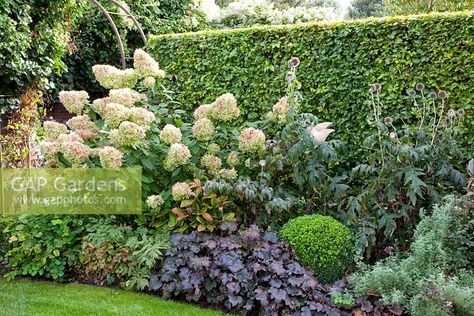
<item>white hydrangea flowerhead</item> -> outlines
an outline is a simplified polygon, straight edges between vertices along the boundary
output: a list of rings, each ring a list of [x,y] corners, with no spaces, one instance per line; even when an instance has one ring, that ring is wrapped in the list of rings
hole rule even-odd
[[[140,93],[132,89],[128,88],[123,88],[121,89],[111,89],[109,92],[109,103],[118,103],[123,105],[127,107],[131,107],[135,105],[135,103],[141,100],[141,96]]]
[[[210,104],[204,104],[195,109],[194,113],[194,117],[197,121],[198,120],[202,118],[210,118],[210,113],[212,109],[212,105]]]
[[[88,140],[95,139],[99,137],[99,129],[95,123],[91,121],[87,115],[79,115],[74,117],[67,121],[67,126],[72,130],[78,134],[83,140]]]
[[[219,153],[221,149],[220,149],[219,145],[215,144],[216,143],[212,143],[208,145],[207,149],[209,154],[214,155]]]
[[[270,114],[270,120],[275,120],[279,122],[284,122],[285,120],[290,107],[288,102],[288,98],[285,96],[280,99],[275,105],[273,105],[272,111]]]
[[[109,134],[109,138],[112,143],[113,144],[118,147],[128,147],[142,142],[146,135],[146,131],[143,127],[136,124],[128,121],[123,121],[120,125],[118,129],[112,130]]]
[[[121,104],[115,103],[109,103],[105,106],[105,110],[103,114],[103,117],[108,126],[113,127],[118,127],[122,122],[127,120],[130,114],[130,109],[125,106]]]
[[[156,81],[155,77],[149,76],[148,76],[143,79],[143,86],[146,88],[150,89],[156,86]]]
[[[100,161],[101,164],[103,168],[112,169],[117,169],[121,167],[122,165],[122,161],[123,153],[119,150],[113,147],[108,146],[104,146],[106,147],[103,147],[98,150],[98,154]]]
[[[210,119],[206,118],[202,118],[197,120],[194,124],[192,128],[193,135],[200,141],[209,141],[213,136],[215,132],[215,128],[214,125]]]
[[[52,141],[44,141],[39,143],[39,150],[43,156],[47,159],[51,159],[56,156],[60,149],[60,145],[58,142]]]
[[[137,49],[134,53],[134,66],[140,78],[143,78],[151,76],[152,77],[165,78],[165,72],[159,68],[159,66],[155,59],[152,57],[142,49]]]
[[[226,93],[217,98],[211,105],[211,109],[209,114],[211,118],[217,121],[227,122],[231,121],[235,119],[240,115],[240,111],[237,105],[237,101],[234,96],[230,93]]]
[[[43,126],[45,134],[45,138],[49,141],[56,140],[60,134],[64,134],[67,133],[67,129],[66,125],[52,121],[44,121]]]
[[[156,209],[160,207],[164,204],[164,201],[161,195],[152,195],[147,197],[146,204],[152,209]]]
[[[106,105],[109,103],[111,103],[111,101],[109,97],[105,97],[103,98],[95,99],[93,102],[92,107],[94,111],[100,115],[103,115],[104,111],[105,113]]]
[[[165,170],[169,171],[173,171],[178,167],[187,164],[191,158],[191,154],[189,149],[186,145],[179,143],[173,143],[170,147],[164,162],[164,166]]]
[[[121,70],[113,66],[109,65],[93,65],[92,69],[96,79],[103,88],[110,89],[133,88],[137,84],[138,78],[136,71],[133,69],[129,69]]]
[[[238,153],[236,151],[232,151],[228,156],[226,160],[229,165],[233,166],[237,166],[239,163]]]
[[[237,179],[238,175],[237,171],[233,168],[231,169],[221,169],[218,174],[222,179],[230,181]]]
[[[181,142],[182,136],[181,130],[173,125],[170,124],[166,124],[160,133],[160,140],[165,143],[168,144],[172,144]]]
[[[79,142],[84,143],[84,139],[77,133],[76,132],[72,132],[68,134],[61,134],[57,139],[57,140],[59,143],[70,142]]]
[[[209,154],[205,154],[201,159],[201,165],[206,168],[209,172],[214,173],[216,173],[221,168],[222,164],[222,163],[221,159],[217,156]]]
[[[308,130],[316,141],[319,142],[324,142],[327,138],[333,131],[335,130],[327,128],[333,123],[331,122],[324,122],[308,128]]]
[[[183,182],[178,182],[173,185],[172,190],[172,196],[175,201],[182,201],[188,199],[194,195],[190,187],[187,183]]]
[[[152,123],[156,120],[155,114],[152,112],[144,108],[134,107],[133,107],[129,109],[129,120],[147,129],[149,128]]]
[[[79,142],[71,141],[73,142],[63,142],[60,146],[60,150],[63,154],[66,159],[74,166],[79,166],[83,164],[87,158],[91,155],[91,151],[89,147],[83,143]]]
[[[89,102],[89,94],[85,91],[61,91],[59,94],[59,101],[63,104],[67,111],[73,114],[81,114],[83,111],[85,106],[87,106]]]
[[[264,133],[261,130],[253,128],[245,128],[241,133],[239,137],[239,148],[242,152],[251,154],[252,153],[262,153],[265,149],[265,142],[266,138]]]

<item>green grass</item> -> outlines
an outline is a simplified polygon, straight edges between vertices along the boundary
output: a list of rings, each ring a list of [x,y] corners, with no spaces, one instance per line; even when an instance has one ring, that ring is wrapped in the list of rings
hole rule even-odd
[[[217,311],[204,309],[190,305],[163,300],[155,296],[108,288],[74,284],[61,284],[52,282],[21,280],[7,281],[0,278],[0,316],[34,315],[38,316],[43,315],[47,316],[104,315],[158,315],[162,316],[169,315],[193,315],[200,316],[223,315]]]

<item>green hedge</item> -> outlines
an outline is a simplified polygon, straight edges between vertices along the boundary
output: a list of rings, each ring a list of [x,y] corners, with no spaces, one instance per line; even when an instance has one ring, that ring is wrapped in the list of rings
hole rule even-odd
[[[395,118],[409,115],[404,110],[412,103],[404,91],[418,82],[424,82],[430,90],[444,89],[450,93],[449,106],[466,109],[464,140],[468,146],[474,145],[474,123],[472,110],[474,106],[474,11],[461,13],[439,14],[362,20],[333,23],[316,23],[282,26],[265,26],[243,29],[211,31],[153,36],[149,44],[149,50],[176,82],[178,91],[177,98],[188,111],[211,100],[225,92],[231,92],[235,94],[244,113],[252,120],[260,118],[262,113],[268,111],[284,92],[284,78],[287,67],[287,60],[292,56],[297,56],[302,60],[297,74],[303,86],[304,108],[326,120],[333,121],[341,139],[346,140],[351,144],[358,145],[368,126],[366,118],[370,113],[368,98],[368,83],[381,82],[386,112]]]

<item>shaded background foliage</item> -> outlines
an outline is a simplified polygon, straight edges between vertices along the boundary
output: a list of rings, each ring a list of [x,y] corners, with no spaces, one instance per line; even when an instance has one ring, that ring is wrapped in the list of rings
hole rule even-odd
[[[68,32],[76,5],[75,1],[67,0],[56,0],[52,1],[38,0],[19,1],[15,0],[7,0],[0,3],[0,32],[1,36],[0,43],[0,96],[0,113],[16,107],[20,104],[19,96],[26,86],[30,85],[45,84],[40,79],[50,76],[54,73],[58,74],[66,68],[62,59],[68,49]]]
[[[235,94],[245,118],[251,121],[257,119],[273,105],[284,90],[282,76],[289,56],[298,56],[301,60],[299,79],[304,87],[302,105],[305,111],[311,112],[319,117],[334,122],[339,138],[352,144],[351,149],[359,147],[363,138],[368,134],[367,114],[371,111],[366,97],[369,83],[378,82],[385,86],[381,95],[385,101],[383,111],[397,119],[410,117],[405,110],[409,98],[404,91],[414,86],[416,82],[424,82],[428,88],[435,91],[441,89],[450,92],[448,106],[458,109],[463,108],[467,113],[464,139],[466,146],[473,146],[473,126],[472,114],[474,87],[470,84],[474,76],[474,65],[472,57],[474,42],[472,35],[474,27],[473,12],[433,15],[323,24],[307,24],[288,26],[265,27],[155,36],[150,40],[149,49],[168,73],[175,76],[179,100],[189,112],[200,104],[211,102],[213,96],[231,91]]]

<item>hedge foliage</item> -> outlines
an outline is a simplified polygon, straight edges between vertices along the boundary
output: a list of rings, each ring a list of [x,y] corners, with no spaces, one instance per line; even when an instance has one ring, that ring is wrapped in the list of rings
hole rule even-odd
[[[178,100],[189,110],[211,101],[217,96],[229,91],[235,95],[244,114],[251,120],[261,117],[262,112],[267,112],[284,92],[284,76],[288,57],[297,56],[301,59],[299,78],[303,86],[303,107],[326,121],[333,121],[341,139],[357,147],[368,133],[367,118],[370,112],[370,104],[368,100],[368,83],[382,83],[382,97],[385,101],[384,114],[398,119],[410,116],[403,109],[409,105],[410,97],[404,92],[419,82],[425,83],[429,91],[443,89],[450,93],[448,105],[456,109],[463,108],[467,114],[465,121],[465,145],[473,146],[474,142],[474,116],[472,110],[474,106],[474,61],[473,57],[474,41],[474,12],[460,13],[438,14],[352,21],[333,23],[315,23],[281,26],[263,26],[243,29],[211,31],[153,36],[149,42],[149,50],[176,82],[179,91]]]

